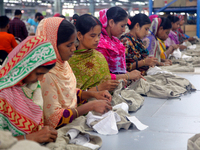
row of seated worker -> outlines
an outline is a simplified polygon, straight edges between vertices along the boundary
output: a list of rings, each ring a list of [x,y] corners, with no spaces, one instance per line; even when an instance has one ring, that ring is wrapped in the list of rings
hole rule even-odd
[[[133,17],[128,18],[127,12],[123,9],[119,7],[113,7],[99,11],[100,19],[88,14],[80,15],[73,24],[63,18],[59,17],[44,18],[40,22],[37,28],[35,36],[29,36],[13,49],[8,55],[2,65],[0,71],[0,106],[5,105],[9,107],[0,107],[0,119],[2,124],[0,127],[3,131],[7,129],[11,131],[13,136],[20,140],[25,138],[40,143],[56,141],[57,133],[56,129],[71,123],[74,119],[87,113],[93,111],[103,114],[111,110],[112,95],[110,94],[119,84],[119,80],[138,80],[144,76],[149,68],[155,66],[171,65],[172,64],[168,57],[176,48],[184,49],[180,41],[193,40],[178,36],[183,34],[179,27],[182,17],[172,16],[165,18],[154,17],[151,22],[150,18],[144,14],[138,14]],[[9,22],[4,15],[0,19],[1,36],[3,33],[5,40],[8,36],[7,32]],[[127,25],[130,31],[124,34]],[[0,45],[5,44],[1,37]],[[87,100],[91,98],[96,98],[92,101]]]

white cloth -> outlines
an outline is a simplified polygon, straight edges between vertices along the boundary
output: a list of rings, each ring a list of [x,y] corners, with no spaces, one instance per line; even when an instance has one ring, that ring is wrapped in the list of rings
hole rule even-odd
[[[113,109],[117,109],[121,108],[122,109],[127,113],[128,113],[129,107],[126,103],[122,102],[122,103],[114,106]]]
[[[130,122],[134,124],[137,129],[141,131],[142,130],[146,130],[144,129],[148,128],[148,126],[141,123],[135,116],[130,116],[132,117],[127,117]]]
[[[80,131],[76,129],[71,129],[65,134],[70,136],[70,140],[69,143],[72,144],[81,145],[92,149],[92,150],[100,148],[100,146],[98,145],[96,145],[88,142],[90,142],[90,139],[89,134],[80,134],[79,135]]]
[[[165,71],[160,68],[156,66],[154,67],[152,67],[148,69],[147,74],[148,75],[162,74],[168,73],[173,74],[171,72]]]

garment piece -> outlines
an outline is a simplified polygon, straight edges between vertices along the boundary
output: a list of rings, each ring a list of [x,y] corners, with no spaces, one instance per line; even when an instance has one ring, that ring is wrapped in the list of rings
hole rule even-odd
[[[141,79],[138,81],[131,84],[128,88],[135,90],[138,94],[146,95],[146,96],[150,97],[167,99],[172,98],[177,98],[184,94],[188,92],[196,91],[196,88],[186,79],[172,74],[166,73],[160,73],[158,74],[145,76],[146,81],[142,79]]]
[[[18,18],[16,17],[11,21],[9,23],[9,33],[13,34],[15,37],[19,38],[23,41],[28,35],[28,31],[27,31],[25,23]]]
[[[44,102],[44,116],[45,124],[53,127],[56,128],[58,124],[61,126],[59,123],[62,118],[65,109],[69,109],[76,108],[77,106],[77,95],[80,90],[81,89],[76,89],[76,84],[77,84],[75,76],[68,62],[67,61],[63,62],[57,48],[57,34],[59,26],[64,19],[62,18],[57,17],[53,17],[51,18],[43,19],[38,26],[37,30],[36,35],[41,35],[46,37],[52,44],[55,50],[57,58],[56,66],[52,69],[46,74],[45,74],[43,79],[41,82],[41,86]],[[63,122],[63,125],[66,124],[70,123],[71,119],[70,120],[71,117],[67,117],[68,122]],[[86,100],[82,100],[80,96],[80,104],[81,102]],[[72,116],[73,114],[68,115]],[[71,112],[72,114],[72,111],[68,111]]]
[[[197,134],[195,135],[188,140],[187,149],[188,150],[200,150],[200,134]]]
[[[99,44],[96,50],[102,53],[106,59],[108,63],[109,67],[111,73],[116,74],[122,74],[126,73],[126,65],[125,52],[125,48],[118,38],[113,36],[110,38],[107,33],[106,29],[107,25],[105,28],[105,25],[102,29],[102,32],[100,38]],[[106,26],[105,20],[107,20],[106,13],[106,11],[101,11],[100,14],[100,22],[101,20],[103,25],[104,23]]]
[[[159,29],[160,25],[162,21],[161,18],[154,18],[151,25],[150,29],[150,33],[147,37],[143,39],[143,42],[145,46],[149,52],[149,56],[151,56],[157,58],[160,63],[161,57],[160,59],[160,55],[164,55],[161,52],[160,48],[160,44],[157,37],[157,33]]]
[[[29,140],[23,140],[19,141],[14,137],[13,137],[11,132],[7,131],[0,130],[0,150],[20,150],[18,149],[23,150],[33,150],[37,149],[38,150],[49,150],[49,149],[43,146],[41,146],[37,143]]]
[[[18,45],[13,35],[6,32],[0,32],[0,50],[3,50],[7,52],[8,53],[9,53]]]
[[[9,54],[2,67],[0,71],[0,129],[4,130],[8,130],[12,132],[13,136],[16,136],[33,133],[39,130],[43,127],[43,110],[42,112],[43,105],[43,101],[42,97],[41,88],[39,82],[27,84],[23,83],[23,79],[24,79],[34,70],[38,67],[42,65],[46,64],[50,62],[56,62],[56,55],[52,45],[44,37],[40,36],[35,36],[33,37],[29,37],[26,39],[19,45]]]
[[[171,30],[169,34],[167,40],[166,38],[165,43],[166,47],[168,47],[175,44],[179,44],[178,38],[177,34],[173,31]]]
[[[85,125],[86,119],[84,116],[81,116],[76,119],[71,123],[57,130],[58,132],[58,136],[55,142],[52,142],[46,145],[49,148],[53,150],[53,149],[60,150],[64,150],[62,149],[69,150],[90,150],[92,149],[87,146],[89,145],[90,147],[90,144],[98,146],[99,147],[94,149],[100,149],[98,148],[102,146],[102,141],[100,137],[99,136],[91,135],[88,132],[84,131],[88,128],[86,124]],[[74,144],[70,144],[71,139],[68,133],[72,131],[73,128],[73,131],[79,131],[74,134],[75,138],[76,136],[77,138],[76,133],[80,133],[77,135],[86,135],[89,139],[89,143],[86,143],[82,145]],[[77,140],[75,143],[82,143],[83,140]],[[85,142],[85,137],[84,140]],[[80,138],[82,139],[82,137]]]
[[[133,64],[137,63],[135,62],[137,61],[144,60],[147,56],[148,58],[149,52],[144,45],[142,41],[143,40],[137,39],[135,39],[130,33],[126,33],[128,34],[123,35],[120,39],[122,43],[123,43],[126,48],[126,68],[128,72],[129,70],[129,72],[137,68],[133,68]],[[143,76],[144,74],[145,76],[146,72],[149,68],[148,66],[144,66],[139,68],[139,72],[140,70]]]
[[[36,29],[37,29],[39,23],[37,22],[34,21],[36,20],[29,18],[27,22],[28,23],[33,26],[35,27],[35,29],[34,33],[36,33]]]
[[[116,89],[115,90],[113,94],[112,100],[111,102],[112,106],[114,106],[123,102],[125,102],[129,107],[129,111],[136,111],[143,105],[144,99],[143,97],[138,94],[133,90],[128,88],[124,89],[123,86],[124,88],[123,84],[124,84],[123,82],[125,81],[120,81],[120,83]]]
[[[181,64],[177,64],[170,66],[161,66],[159,67],[165,71],[174,72],[194,72],[194,68],[192,64],[189,64],[185,63],[187,64],[183,63],[184,64],[179,63]]]
[[[90,49],[92,50],[77,50],[75,51],[73,56],[68,61],[76,77],[77,81],[77,88],[79,88],[83,90],[94,87],[99,84],[108,80],[111,80],[111,77],[107,62],[104,56],[99,52],[94,49]]]

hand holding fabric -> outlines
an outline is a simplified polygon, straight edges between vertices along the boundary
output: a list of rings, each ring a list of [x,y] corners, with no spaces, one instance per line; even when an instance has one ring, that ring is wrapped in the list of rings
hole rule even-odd
[[[119,84],[120,83],[116,80],[109,80],[107,81],[102,83],[98,85],[99,92],[100,91],[104,90],[113,91]]]
[[[158,63],[158,59],[154,57],[147,57],[145,60],[145,66],[153,67]]]
[[[94,93],[94,98],[96,98],[98,100],[107,100],[105,101],[111,102],[112,98],[112,97],[108,91],[106,89],[105,91],[101,91],[97,92]]]
[[[137,70],[132,70],[134,71],[128,72],[127,73],[129,77],[129,80],[140,80],[138,79],[142,78],[141,72]]]
[[[112,107],[110,102],[109,101],[101,100],[96,100],[88,102],[91,104],[92,108],[92,110],[98,113],[102,113],[101,114],[108,112],[110,110],[112,110]]]

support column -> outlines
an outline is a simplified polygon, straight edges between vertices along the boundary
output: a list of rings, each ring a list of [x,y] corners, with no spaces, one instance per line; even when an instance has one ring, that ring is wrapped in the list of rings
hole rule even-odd
[[[141,4],[139,4],[139,13],[142,13],[142,10],[143,8]]]
[[[0,16],[5,15],[4,3],[3,0],[0,0]]]
[[[196,27],[197,31],[197,36],[200,37],[200,0],[197,0],[197,23]]]
[[[58,13],[62,14],[62,5],[61,0],[54,0],[54,13]]]
[[[149,0],[149,16],[151,16],[153,11],[153,1],[151,0]]]
[[[90,2],[89,9],[89,11],[93,16],[95,12],[95,1],[93,0],[88,1]]]

